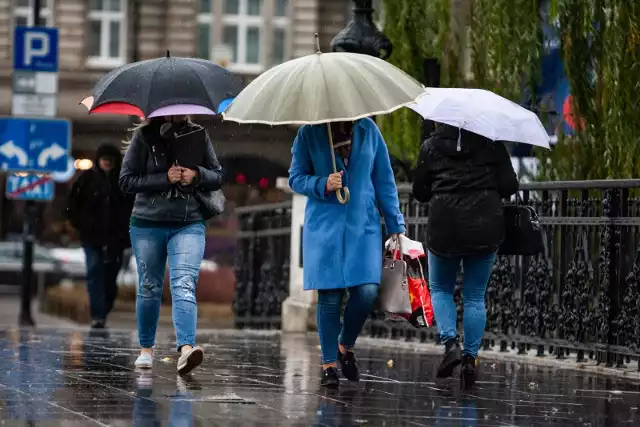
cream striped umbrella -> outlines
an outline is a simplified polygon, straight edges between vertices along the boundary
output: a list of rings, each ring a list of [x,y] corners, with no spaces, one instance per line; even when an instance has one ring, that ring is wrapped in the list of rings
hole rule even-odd
[[[320,52],[316,34],[317,53],[288,61],[266,71],[249,84],[234,100],[223,114],[224,120],[242,123],[254,123],[277,125],[327,124],[330,146],[333,162],[333,170],[337,173],[333,141],[329,126],[330,122],[352,121],[371,116],[386,114],[415,102],[426,91],[422,85],[402,70],[383,60],[369,55],[342,52],[328,53]],[[348,188],[343,187],[344,196],[337,190],[338,201],[346,204],[349,199]]]

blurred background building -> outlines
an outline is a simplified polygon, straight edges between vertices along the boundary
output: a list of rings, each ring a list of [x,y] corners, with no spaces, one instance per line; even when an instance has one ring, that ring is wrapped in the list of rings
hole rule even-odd
[[[96,147],[102,143],[120,144],[128,135],[127,130],[137,119],[119,116],[89,116],[79,101],[88,96],[94,83],[109,70],[126,63],[165,55],[168,49],[172,56],[196,56],[213,60],[239,75],[247,82],[273,65],[315,52],[314,33],[319,32],[322,50],[330,52],[330,41],[345,25],[350,17],[353,4],[350,0],[42,0],[42,15],[47,26],[58,28],[60,40],[58,116],[73,121],[73,154],[78,170],[91,167]],[[209,129],[215,148],[224,167],[227,180],[225,190],[231,206],[280,201],[288,196],[275,188],[276,177],[286,176],[290,158],[290,148],[296,129],[288,127],[242,126],[204,117],[197,120]],[[11,115],[12,59],[14,26],[31,25],[33,0],[0,0],[0,115]],[[66,184],[56,184],[56,197],[53,203],[43,204],[38,234],[40,241],[61,244],[74,237],[65,228],[63,216],[67,191],[73,180]],[[5,240],[22,231],[23,202],[8,200],[2,193],[0,233]]]

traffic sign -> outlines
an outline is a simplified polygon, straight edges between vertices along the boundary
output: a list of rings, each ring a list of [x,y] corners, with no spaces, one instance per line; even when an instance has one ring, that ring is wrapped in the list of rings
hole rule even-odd
[[[13,70],[58,73],[58,38],[59,34],[57,28],[31,27],[15,27],[14,34],[14,45]]]
[[[68,163],[68,157],[71,146],[71,124],[68,120],[58,119],[42,119],[6,117],[0,119],[0,169],[8,171],[28,171],[45,173],[56,172],[66,172]]]
[[[6,194],[7,198],[17,200],[29,200],[48,201],[53,200],[55,187],[53,181],[49,178],[32,174],[20,175],[12,174],[7,176],[6,185]]]
[[[67,169],[65,172],[54,172],[50,174],[51,178],[54,182],[61,183],[65,183],[72,179],[75,175],[76,171],[75,165],[74,167],[75,160],[72,156],[67,156],[67,162],[68,160]]]
[[[58,76],[58,28],[30,27],[15,27],[14,34],[13,77],[12,114],[16,116],[45,116],[52,117],[56,116],[57,110]]]

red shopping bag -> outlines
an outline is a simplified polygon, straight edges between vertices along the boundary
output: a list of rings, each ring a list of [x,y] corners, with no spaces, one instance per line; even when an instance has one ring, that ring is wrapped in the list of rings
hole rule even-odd
[[[420,259],[411,259],[407,262],[408,266],[408,287],[412,310],[412,314],[407,317],[408,321],[418,328],[423,327],[428,327],[432,326],[434,317],[432,303],[427,280],[425,279]]]
[[[387,318],[391,320],[405,320],[411,323],[414,327],[419,328],[429,327],[433,325],[434,316],[432,303],[427,281],[424,276],[423,269],[419,258],[404,256],[407,266],[407,284],[412,312],[411,314],[386,313]]]
[[[420,259],[427,257],[422,243],[410,239],[403,235],[400,235],[400,251],[397,251],[395,257],[404,260],[407,266],[407,289],[408,289],[412,313],[410,314],[402,314],[386,312],[385,317],[390,320],[409,321],[415,328],[432,327],[434,322],[434,316],[431,298],[427,281],[425,277]],[[389,239],[385,244],[385,248],[389,251],[393,244],[393,239]]]

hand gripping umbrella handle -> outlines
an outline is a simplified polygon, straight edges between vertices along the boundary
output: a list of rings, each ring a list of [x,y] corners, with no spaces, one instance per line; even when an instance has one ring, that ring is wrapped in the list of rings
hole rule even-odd
[[[332,160],[333,172],[337,174],[337,168],[336,164],[335,153],[330,123],[327,123],[328,138],[329,140],[331,156]],[[349,189],[344,185],[342,188],[335,191],[337,199],[338,199],[339,203],[344,204],[348,203],[350,199],[350,194]]]

